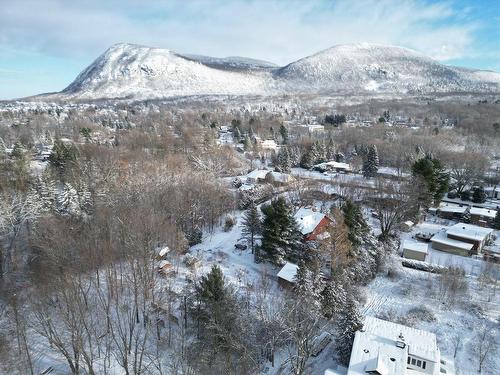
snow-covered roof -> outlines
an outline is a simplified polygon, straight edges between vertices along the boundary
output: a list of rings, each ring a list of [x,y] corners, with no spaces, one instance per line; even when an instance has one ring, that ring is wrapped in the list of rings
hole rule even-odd
[[[435,334],[372,317],[367,316],[364,321],[363,330],[356,332],[352,350],[348,373],[348,375],[366,375],[367,371],[377,371],[381,374],[386,375],[398,375],[407,373],[407,361],[408,355],[416,356],[431,362],[439,362],[440,356]]]
[[[287,262],[278,273],[277,277],[285,280],[291,283],[295,283],[295,278],[297,273],[298,267],[298,265],[288,262]]]
[[[302,234],[306,235],[314,231],[321,221],[325,216],[325,214],[306,208],[301,208],[295,213],[294,217],[298,224]]]
[[[409,220],[407,221],[406,221],[403,223],[409,227],[412,227],[414,224],[414,222]]]
[[[433,242],[449,246],[468,251],[472,249],[473,245],[473,244],[468,243],[453,239],[449,238],[444,231],[441,231],[437,233],[431,238],[431,242]]]
[[[447,234],[471,240],[478,241],[482,241],[494,230],[489,228],[485,228],[474,225],[462,223],[459,223],[452,226],[447,229]]]
[[[163,247],[163,248],[159,250],[158,255],[161,257],[163,257],[170,252],[170,248],[167,246]]]
[[[455,205],[443,204],[438,209],[439,211],[447,213],[455,213],[462,214],[466,211],[468,207],[464,206]]]
[[[403,250],[407,249],[413,251],[423,253],[427,253],[428,251],[428,244],[424,243],[406,240],[403,244]]]
[[[497,211],[495,210],[485,208],[471,207],[470,212],[471,215],[475,215],[480,216],[487,217],[492,219],[495,218]]]
[[[265,169],[257,169],[252,171],[246,175],[247,178],[256,179],[265,179],[266,176],[269,172],[269,170]]]
[[[338,162],[334,161],[328,161],[330,162],[326,162],[315,165],[314,167],[325,168],[330,168],[339,169],[350,170],[350,165],[347,163]]]

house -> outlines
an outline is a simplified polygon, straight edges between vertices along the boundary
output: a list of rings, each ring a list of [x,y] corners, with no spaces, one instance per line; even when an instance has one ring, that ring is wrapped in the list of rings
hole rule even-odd
[[[436,215],[441,218],[451,220],[460,220],[465,213],[468,209],[468,206],[463,206],[452,204],[441,204],[439,208],[436,209]]]
[[[330,161],[328,162],[322,163],[314,165],[312,168],[313,169],[321,172],[332,171],[344,173],[347,173],[351,171],[351,166],[347,163],[338,162],[334,161]]]
[[[424,374],[437,375],[441,373],[450,374],[449,369],[442,368],[443,363],[437,343],[436,335],[430,332],[409,327],[372,317],[367,316],[364,321],[363,328],[356,332],[353,344],[347,375],[364,375],[368,374],[389,375],[411,375]]]
[[[279,285],[284,288],[291,288],[295,284],[295,280],[298,268],[298,265],[288,262],[281,268],[277,275]]]
[[[488,228],[485,228],[474,225],[462,223],[458,223],[437,233],[431,238],[432,248],[443,251],[466,256],[472,253],[479,253],[490,237],[493,230]]]
[[[486,227],[491,226],[495,218],[497,211],[492,209],[476,207],[470,207],[470,217],[471,223],[481,226]]]
[[[406,240],[403,244],[402,249],[402,253],[404,258],[417,260],[420,261],[425,261],[428,251],[428,244],[419,242],[410,241]]]
[[[329,233],[326,231],[332,220],[324,214],[320,212],[313,209],[303,207],[298,210],[294,215],[295,219],[299,226],[300,230],[304,237],[304,241],[309,241],[319,239],[323,239],[328,237]]]
[[[250,184],[260,183],[265,181],[267,175],[270,171],[267,169],[257,169],[252,171],[245,176],[246,178],[246,182]]]

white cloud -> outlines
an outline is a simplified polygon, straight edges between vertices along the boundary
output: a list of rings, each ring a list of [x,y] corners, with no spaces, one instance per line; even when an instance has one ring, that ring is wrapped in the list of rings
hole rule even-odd
[[[167,2],[156,0],[145,2],[134,0],[111,1],[85,0],[0,0],[5,2],[0,13],[0,50],[27,50],[57,56],[88,59],[96,56],[112,44],[119,42],[130,42],[169,48],[176,51],[220,56],[237,55],[258,58],[284,64],[337,44],[364,42],[399,45],[415,49],[437,59],[444,60],[461,58],[473,47],[475,25],[456,15],[451,2],[433,3],[422,0],[336,0],[285,1],[271,0],[208,1],[200,0],[189,1],[175,0]]]

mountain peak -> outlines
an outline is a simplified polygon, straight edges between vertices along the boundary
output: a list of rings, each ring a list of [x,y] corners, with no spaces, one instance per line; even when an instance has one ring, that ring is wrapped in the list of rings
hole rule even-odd
[[[129,98],[142,99],[198,95],[251,95],[349,93],[376,92],[401,94],[405,93],[468,92],[500,92],[500,74],[446,66],[415,51],[402,47],[365,43],[337,45],[296,61],[284,67],[279,67],[265,61],[236,57],[219,58],[178,53],[165,49],[126,43],[119,43],[110,47],[77,77],[59,96],[63,98],[91,99],[110,98]]]

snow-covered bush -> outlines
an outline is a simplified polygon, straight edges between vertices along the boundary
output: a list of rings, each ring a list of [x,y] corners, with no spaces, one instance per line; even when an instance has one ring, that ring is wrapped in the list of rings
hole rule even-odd
[[[224,222],[224,228],[223,228],[225,232],[229,232],[234,226],[236,223],[236,219],[231,215],[227,215]]]

